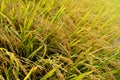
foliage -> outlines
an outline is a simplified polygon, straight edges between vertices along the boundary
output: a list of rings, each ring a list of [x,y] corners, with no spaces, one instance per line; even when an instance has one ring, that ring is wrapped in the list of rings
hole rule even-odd
[[[0,79],[3,80],[107,80],[105,79],[114,80],[120,78],[120,42],[119,37],[120,31],[119,24],[120,20],[119,9],[120,7],[117,1],[111,0],[54,0],[0,0],[0,58]]]

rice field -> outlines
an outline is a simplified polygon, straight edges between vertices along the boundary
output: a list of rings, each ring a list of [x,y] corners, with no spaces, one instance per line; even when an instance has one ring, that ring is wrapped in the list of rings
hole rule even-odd
[[[119,0],[0,0],[0,80],[120,80],[120,4]]]

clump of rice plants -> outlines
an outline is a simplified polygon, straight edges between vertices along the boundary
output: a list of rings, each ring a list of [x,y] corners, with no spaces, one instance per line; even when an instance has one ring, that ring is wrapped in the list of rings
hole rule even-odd
[[[104,80],[108,79],[109,80],[119,80],[120,74],[120,42],[119,38],[120,30],[120,12],[119,8],[120,8],[118,1],[110,0],[58,0],[4,0],[0,0],[0,80]]]

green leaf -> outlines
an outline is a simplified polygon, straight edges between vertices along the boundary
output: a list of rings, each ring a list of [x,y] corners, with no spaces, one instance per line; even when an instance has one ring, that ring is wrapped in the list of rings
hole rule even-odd
[[[53,73],[57,70],[59,69],[56,67],[54,68],[50,71],[44,76],[39,80],[45,80],[55,74]]]
[[[71,79],[72,80],[81,80],[86,76],[92,73],[94,71],[88,71],[90,72],[86,72],[79,75]]]

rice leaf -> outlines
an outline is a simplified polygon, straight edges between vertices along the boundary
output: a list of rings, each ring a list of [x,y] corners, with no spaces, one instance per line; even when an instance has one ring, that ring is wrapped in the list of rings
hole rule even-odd
[[[41,78],[40,80],[45,80],[53,75],[54,75],[54,72],[59,69],[55,67],[54,68]]]

